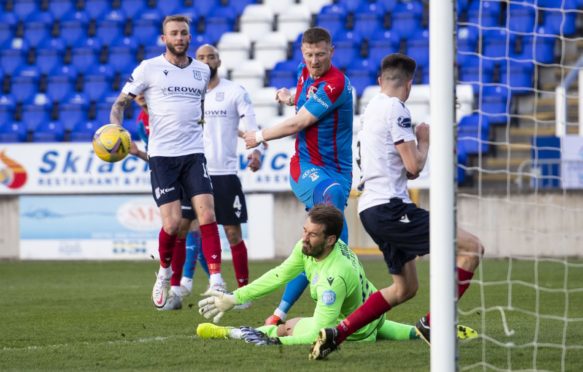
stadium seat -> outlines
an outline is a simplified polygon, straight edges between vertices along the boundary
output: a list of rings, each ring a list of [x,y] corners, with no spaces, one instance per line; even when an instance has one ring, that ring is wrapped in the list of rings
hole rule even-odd
[[[75,127],[83,122],[87,121],[88,117],[88,98],[83,94],[74,94],[68,101],[60,104],[59,107],[59,121],[63,126],[65,130],[71,131]]]
[[[96,130],[102,126],[104,122],[94,121],[84,121],[75,126],[71,132],[70,137],[71,142],[91,142],[94,134]],[[110,121],[108,119],[105,123]]]
[[[530,94],[534,93],[536,87],[534,85],[534,64],[530,61],[524,61],[508,60],[501,63],[501,78],[500,80],[502,84],[507,84],[510,88],[513,95]]]
[[[473,25],[469,25],[467,26],[459,27],[457,31],[457,50],[459,51],[476,53],[478,51],[479,31],[478,27]]]
[[[501,11],[501,7],[502,1],[498,0],[485,0],[483,1],[471,1],[468,12],[468,21],[473,24],[478,25],[485,27],[493,27],[500,26]]]
[[[85,5],[84,9],[90,19],[94,19],[95,20],[103,18],[105,14],[112,10],[110,5],[111,1],[109,0],[84,0]]]
[[[409,97],[407,101],[407,106],[411,114],[411,118],[413,123],[429,122],[430,106],[430,96],[429,85],[416,85],[411,91]]]
[[[75,91],[74,86],[74,80],[71,76],[65,75],[51,75],[47,77],[47,87],[46,94],[51,101],[55,102],[61,102],[69,96]]]
[[[346,21],[347,17],[347,12],[345,8],[339,5],[335,4],[331,4],[323,7],[320,12],[316,17],[316,25],[323,28],[327,29],[331,35],[335,35],[341,30],[345,30]]]
[[[55,20],[59,20],[69,13],[75,12],[76,4],[76,0],[52,0],[48,2],[48,11],[52,16]]]
[[[333,3],[333,0],[302,0],[299,2],[303,5],[307,6],[311,14],[316,14],[320,13],[320,12],[323,7]]]
[[[53,73],[59,66],[63,64],[64,50],[65,50],[63,41],[60,39],[47,39],[36,51],[36,55],[35,64],[38,68],[40,73],[48,75]]]
[[[214,8],[220,6],[220,0],[207,0],[203,1],[197,1],[195,6],[196,10],[199,16],[204,17],[206,18]],[[163,12],[166,13],[166,11]]]
[[[284,14],[295,4],[295,0],[263,0],[262,3],[266,6],[270,8],[272,12],[276,15],[280,15]]]
[[[210,44],[211,42],[208,36],[204,33],[195,33],[191,34],[192,38],[189,50],[193,50],[193,53],[201,46],[205,44]]]
[[[165,52],[165,46],[163,45],[152,45],[148,46],[144,46],[144,59],[148,59],[160,56],[161,54]]]
[[[50,121],[50,107],[46,105],[27,104],[22,106],[21,116],[21,120],[25,127],[28,132],[33,132],[41,124]]]
[[[384,12],[388,12],[391,13],[399,2],[398,0],[376,0],[377,4],[383,8]]]
[[[332,61],[335,66],[342,69],[346,68],[353,61],[358,58],[360,58],[360,49],[362,41],[362,37],[358,33],[351,31],[341,31],[335,35],[333,37],[335,49],[332,57]]]
[[[35,69],[28,69],[12,77],[11,82],[11,94],[14,99],[18,102],[25,103],[31,103],[33,100],[38,90],[38,86],[39,76],[38,69],[34,68]]]
[[[14,38],[15,38],[16,24],[17,20],[13,13],[0,12],[0,49],[7,48],[11,46]]]
[[[274,15],[270,8],[263,5],[255,4],[251,4],[246,7],[240,19],[240,26],[241,32],[248,36],[251,41],[255,41],[264,35],[272,32],[272,27]]]
[[[278,116],[279,108],[279,104],[275,100],[276,92],[276,88],[272,87],[268,87],[249,92],[256,116],[256,121],[260,124],[268,122],[272,117]]]
[[[95,67],[86,74],[83,79],[83,92],[89,101],[99,101],[106,96],[111,95],[112,83],[114,72],[110,65],[100,65]]]
[[[15,103],[14,98],[10,95],[0,95],[0,126],[7,124],[13,121],[14,115]]]
[[[576,24],[577,18],[577,14],[572,11],[566,11],[562,9],[556,10],[543,10],[542,12],[543,26],[547,31],[550,34],[565,36],[570,36],[575,35],[577,29]]]
[[[466,179],[466,171],[464,167],[468,165],[467,153],[465,151],[464,147],[458,143],[457,150],[457,161],[458,165],[457,172],[457,184],[460,185],[464,184],[464,183]]]
[[[47,121],[40,124],[32,134],[32,142],[60,142],[64,141],[65,133],[65,129],[60,121]]]
[[[307,6],[303,5],[292,5],[283,13],[279,15],[278,20],[277,30],[285,35],[287,41],[293,41],[309,27],[311,22],[311,15]]]
[[[490,57],[512,57],[515,53],[514,48],[516,37],[514,33],[510,33],[507,29],[501,28],[491,29],[483,31],[483,55]]]
[[[422,28],[421,24],[423,13],[423,7],[420,2],[400,2],[395,7],[392,14],[392,27],[391,29],[402,35],[409,35]]]
[[[516,3],[513,2],[509,4],[507,12],[507,21],[508,29],[512,31],[524,33],[533,33],[536,25],[536,9],[534,4],[526,2]]]
[[[288,88],[296,86],[297,82],[296,78],[297,72],[298,63],[294,61],[286,60],[287,61],[282,61],[276,64],[269,74],[269,86],[277,88],[287,87]]]
[[[157,0],[157,8],[160,13],[166,15],[173,14],[177,14],[181,13],[184,9],[183,4],[185,0]],[[198,7],[199,3],[201,3],[204,1],[196,1],[195,7]]]
[[[120,38],[124,36],[124,31],[125,15],[120,11],[112,11],[107,14],[105,18],[97,21],[96,30],[96,37],[100,40],[103,45],[108,45],[115,40]]]
[[[13,121],[4,125],[0,125],[0,142],[5,143],[10,143],[25,142],[27,138],[27,133],[25,125],[21,122]]]
[[[495,64],[491,59],[484,58],[480,56],[472,54],[466,54],[458,53],[457,60],[459,71],[459,82],[463,84],[471,84],[476,95],[481,84],[493,82],[493,79]]]
[[[481,86],[481,96],[480,107],[482,114],[488,117],[490,123],[495,125],[498,124],[507,124],[508,118],[510,111],[511,94],[505,86],[496,85],[494,86]]]
[[[40,12],[40,2],[36,0],[17,0],[19,1],[14,1],[13,10],[14,15],[20,20],[25,21],[30,17]]]
[[[85,12],[81,12],[70,13],[69,17],[66,17],[59,20],[59,37],[64,41],[67,46],[75,47],[83,44],[83,40],[87,38],[88,19]]]
[[[379,65],[382,59],[387,55],[393,53],[398,52],[400,48],[400,36],[395,32],[391,30],[385,30],[385,31],[374,34],[369,41],[369,47],[368,56],[371,61],[378,61]]]
[[[490,124],[488,118],[478,113],[474,113],[463,117],[458,125],[458,144],[464,148],[465,153],[472,155],[481,153],[484,154],[489,151],[489,126]]]
[[[72,49],[71,54],[71,65],[75,68],[81,73],[84,73],[90,69],[94,66],[98,64],[98,52],[91,47],[80,47]]]
[[[239,66],[232,71],[231,75],[231,79],[244,87],[248,91],[252,91],[256,89],[261,89],[264,85],[264,69],[263,65],[259,62],[255,60],[250,60],[244,62]]]
[[[52,18],[48,19],[44,19],[44,17],[40,17],[38,18],[34,17],[33,19],[28,21],[24,23],[24,27],[23,38],[29,47],[36,47],[51,36]]]
[[[136,40],[140,44],[145,45],[150,45],[156,42],[156,38],[162,33],[161,29],[161,25],[162,21],[160,17],[157,13],[151,12],[147,12],[150,16],[146,18],[142,17],[137,19],[133,21],[133,30],[132,35]]]
[[[517,59],[522,60],[533,61],[550,64],[555,62],[555,45],[558,39],[558,37],[554,35],[546,34],[546,29],[543,27],[539,27],[538,32],[534,37],[530,36],[523,36],[518,39],[521,41],[521,52],[513,56]]]
[[[362,1],[360,0],[336,0],[335,3],[340,5],[341,6],[349,12],[355,13],[358,7],[361,5]]]
[[[120,6],[121,10],[123,11],[127,18],[137,21],[141,16],[141,14],[148,10],[148,0],[122,0]]]
[[[136,57],[137,41],[130,37],[123,37],[116,40],[108,47],[108,55],[109,55],[107,63],[112,67],[115,72],[119,72],[123,74],[128,74],[136,67],[137,63]]]
[[[226,32],[230,32],[234,30],[234,26],[237,15],[233,8],[226,7],[218,7],[213,9],[205,19],[205,33],[209,39],[212,44],[216,44],[220,39],[222,34]]]
[[[274,32],[264,35],[264,36],[256,41],[254,50],[255,60],[260,61],[264,67],[264,68],[269,70],[273,68],[278,62],[286,59],[287,51],[287,41],[284,34],[276,32]]]
[[[376,61],[368,59],[363,59],[357,58],[346,68],[346,74],[349,78],[352,87],[356,90],[357,96],[361,96],[365,88],[376,83],[377,72],[379,63]]]
[[[249,60],[251,42],[246,35],[238,32],[227,32],[222,35],[217,46],[220,54],[221,62],[221,66],[227,69],[232,69],[243,61]]]
[[[354,23],[353,30],[363,36],[363,38],[368,39],[375,33],[377,33],[384,29],[383,25],[384,9],[383,7],[376,3],[362,3],[356,10],[354,17]]]
[[[17,49],[2,49],[0,52],[0,67],[4,72],[4,73],[9,75],[13,75],[15,71],[25,64],[25,54],[23,50]]]
[[[414,33],[410,35],[407,39],[407,54],[417,62],[417,65],[424,69],[429,68],[429,31],[421,29]]]

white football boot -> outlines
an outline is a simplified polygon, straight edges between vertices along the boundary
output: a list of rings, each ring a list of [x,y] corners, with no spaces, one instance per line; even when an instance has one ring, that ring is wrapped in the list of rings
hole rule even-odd
[[[152,293],[152,299],[153,303],[156,308],[161,309],[165,306],[168,300],[170,292],[170,279],[172,275],[172,270],[169,266],[168,268],[161,268],[156,275],[156,281],[153,288]]]

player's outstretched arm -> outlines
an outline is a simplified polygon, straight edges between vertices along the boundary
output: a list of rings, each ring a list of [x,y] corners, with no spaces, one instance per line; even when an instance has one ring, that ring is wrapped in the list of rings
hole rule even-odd
[[[272,127],[255,132],[246,132],[244,136],[247,148],[253,148],[257,146],[261,143],[267,141],[282,138],[297,133],[311,125],[315,124],[319,119],[303,107],[295,116],[288,118]]]
[[[122,126],[123,124],[123,115],[125,110],[129,105],[135,97],[124,93],[121,93],[116,100],[113,105],[110,114],[110,123],[115,124]]]

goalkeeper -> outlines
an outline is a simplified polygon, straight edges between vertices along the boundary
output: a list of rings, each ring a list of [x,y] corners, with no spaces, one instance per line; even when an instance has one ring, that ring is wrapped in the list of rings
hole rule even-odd
[[[291,319],[283,324],[263,326],[256,329],[245,327],[238,328],[226,327],[218,327],[207,323],[199,325],[196,333],[202,338],[242,338],[257,345],[274,344],[312,344],[316,339],[320,329],[334,326],[360,306],[373,293],[377,290],[367,279],[363,268],[357,257],[344,242],[338,239],[343,229],[343,215],[336,207],[328,205],[317,205],[310,210],[304,226],[302,238],[295,246],[290,256],[281,264],[246,286],[238,289],[231,294],[209,290],[206,294],[210,295],[199,302],[199,312],[208,319],[218,322],[225,312],[237,305],[253,301],[270,293],[281,287],[305,270],[310,285],[310,295],[317,304],[312,317]],[[384,314],[351,335],[347,340],[356,341],[374,341],[378,339],[403,340],[417,339],[415,327],[386,320]]]

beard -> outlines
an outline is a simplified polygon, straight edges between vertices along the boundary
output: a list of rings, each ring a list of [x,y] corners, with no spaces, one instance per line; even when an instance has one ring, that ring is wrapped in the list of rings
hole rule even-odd
[[[214,68],[209,66],[210,70],[210,79],[212,79],[217,75],[218,71],[218,67],[214,67]]]
[[[189,47],[189,43],[185,41],[184,45],[184,49],[182,52],[178,52],[174,46],[168,43],[166,45],[167,49],[175,56],[177,57],[181,57],[185,56],[187,52]]]
[[[315,246],[310,245],[309,243],[303,243],[302,246],[302,253],[308,256],[316,258],[320,257],[324,251],[325,243]]]

